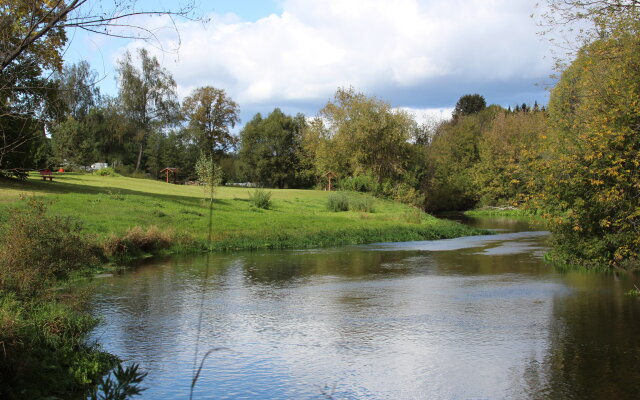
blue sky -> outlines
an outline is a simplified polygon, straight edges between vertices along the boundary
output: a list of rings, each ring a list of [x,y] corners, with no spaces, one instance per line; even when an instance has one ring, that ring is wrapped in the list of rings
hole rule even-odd
[[[104,93],[116,94],[115,61],[128,49],[146,46],[174,76],[181,98],[200,86],[210,85],[224,89],[240,104],[242,121],[247,121],[257,112],[267,113],[277,106],[288,112],[315,115],[339,87],[350,86],[369,95],[374,95],[413,112],[419,120],[429,115],[446,116],[461,95],[480,92],[491,103],[507,106],[525,102],[546,103],[551,72],[550,46],[547,40],[537,35],[538,28],[530,15],[538,12],[534,1],[526,0],[262,0],[214,0],[197,3],[198,13],[210,19],[207,23],[177,20],[180,45],[178,51],[178,36],[167,18],[153,18],[136,21],[156,32],[158,40],[148,43],[102,37],[76,32],[67,53],[68,62],[87,59],[101,77],[100,85]],[[181,2],[168,0],[138,1],[138,9],[176,8]]]
[[[217,0],[215,1],[209,1],[201,2],[199,7],[204,10],[204,6],[208,7],[208,12],[215,12],[219,14],[232,13],[236,14],[246,21],[256,21],[270,14],[280,12],[282,9],[279,1],[269,0]]]

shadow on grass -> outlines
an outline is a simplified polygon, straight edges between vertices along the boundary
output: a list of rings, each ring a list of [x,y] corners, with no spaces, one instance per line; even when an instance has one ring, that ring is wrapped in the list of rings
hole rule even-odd
[[[150,199],[171,201],[183,205],[193,206],[202,202],[204,198],[195,196],[175,194],[162,194],[110,186],[91,186],[80,183],[71,183],[63,181],[70,178],[73,179],[73,175],[54,176],[54,181],[43,181],[32,177],[25,181],[20,181],[9,179],[1,179],[0,184],[3,188],[19,191],[24,191],[25,194],[82,194],[95,195],[99,194],[110,195],[133,195],[146,197]],[[215,205],[230,205],[232,201],[220,199],[213,199]]]

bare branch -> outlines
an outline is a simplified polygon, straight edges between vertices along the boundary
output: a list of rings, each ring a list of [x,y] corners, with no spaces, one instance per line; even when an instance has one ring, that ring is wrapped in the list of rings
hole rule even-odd
[[[89,10],[83,15],[84,7],[90,2],[86,0],[73,0],[66,6],[63,0],[58,0],[50,6],[41,1],[28,2],[32,4],[31,15],[27,16],[27,27],[26,31],[15,45],[7,51],[0,51],[0,73],[1,75],[7,66],[16,60],[38,41],[43,39],[55,29],[71,29],[78,28],[98,34],[121,38],[150,40],[157,39],[156,35],[147,27],[125,22],[130,19],[141,16],[169,16],[175,30],[175,17],[191,20],[199,20],[193,14],[195,8],[192,3],[182,7],[175,11],[169,10],[135,10],[133,0],[114,3],[113,9],[100,13],[94,13]],[[9,20],[18,18],[10,7],[5,7],[0,15],[2,19]],[[114,28],[127,28],[122,32],[113,32]],[[10,43],[9,38],[3,38],[6,43]]]

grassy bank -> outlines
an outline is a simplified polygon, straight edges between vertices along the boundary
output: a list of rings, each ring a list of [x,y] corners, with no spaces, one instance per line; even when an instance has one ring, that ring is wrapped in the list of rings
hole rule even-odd
[[[98,321],[86,312],[87,277],[100,270],[108,257],[136,257],[143,253],[174,252],[207,249],[209,202],[204,200],[202,187],[172,185],[161,182],[132,178],[75,174],[58,174],[51,183],[33,175],[25,182],[0,180],[0,339],[0,382],[0,397],[9,399],[32,398],[84,398],[91,392],[104,394],[101,398],[119,398],[112,391],[135,392],[143,375],[132,366],[123,369],[115,357],[103,351],[98,344],[87,342],[88,336]],[[330,212],[328,205],[330,193],[310,190],[271,190],[271,197],[263,193],[268,209],[257,208],[250,200],[253,189],[220,187],[213,204],[213,250],[302,247],[314,247],[375,242],[446,238],[481,233],[475,229],[449,221],[437,219],[408,206],[355,193],[339,194],[350,204],[346,208],[360,211]]]
[[[87,299],[90,292],[88,277],[92,275],[99,264],[102,254],[101,249],[85,239],[85,234],[78,220],[52,215],[41,201],[30,197],[18,208],[11,208],[2,215],[3,222],[0,226],[0,348],[0,398],[7,399],[45,398],[86,399],[89,393],[110,395],[96,398],[118,398],[115,392],[138,390],[136,386],[144,374],[138,372],[135,366],[123,368],[116,357],[103,351],[98,344],[88,341],[88,336],[99,321],[87,312]],[[115,367],[114,376],[107,372]]]
[[[374,212],[347,211],[335,212],[327,210],[327,192],[311,190],[272,190],[271,207],[267,209],[256,208],[248,201],[253,189],[229,187],[218,187],[216,193],[213,208],[213,250],[315,247],[376,242],[447,238],[480,233],[476,230],[453,222],[438,219],[402,204],[378,199],[374,200]],[[34,195],[45,201],[49,213],[60,216],[72,216],[83,221],[85,230],[96,242],[116,250],[121,244],[120,239],[130,237],[129,248],[142,240],[144,250],[153,251],[158,248],[168,247],[175,251],[187,248],[205,248],[208,223],[208,203],[203,198],[202,187],[173,185],[157,181],[120,177],[73,174],[56,174],[53,182],[43,181],[33,175],[25,182],[2,182],[3,189],[0,193],[0,211],[18,203],[20,195]],[[353,192],[352,197],[364,196]]]

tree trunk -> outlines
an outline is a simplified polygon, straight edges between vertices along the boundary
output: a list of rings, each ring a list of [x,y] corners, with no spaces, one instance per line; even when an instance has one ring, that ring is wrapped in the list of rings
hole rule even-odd
[[[136,165],[136,171],[139,171],[142,157],[143,151],[143,143],[141,142],[139,146],[139,152]]]

